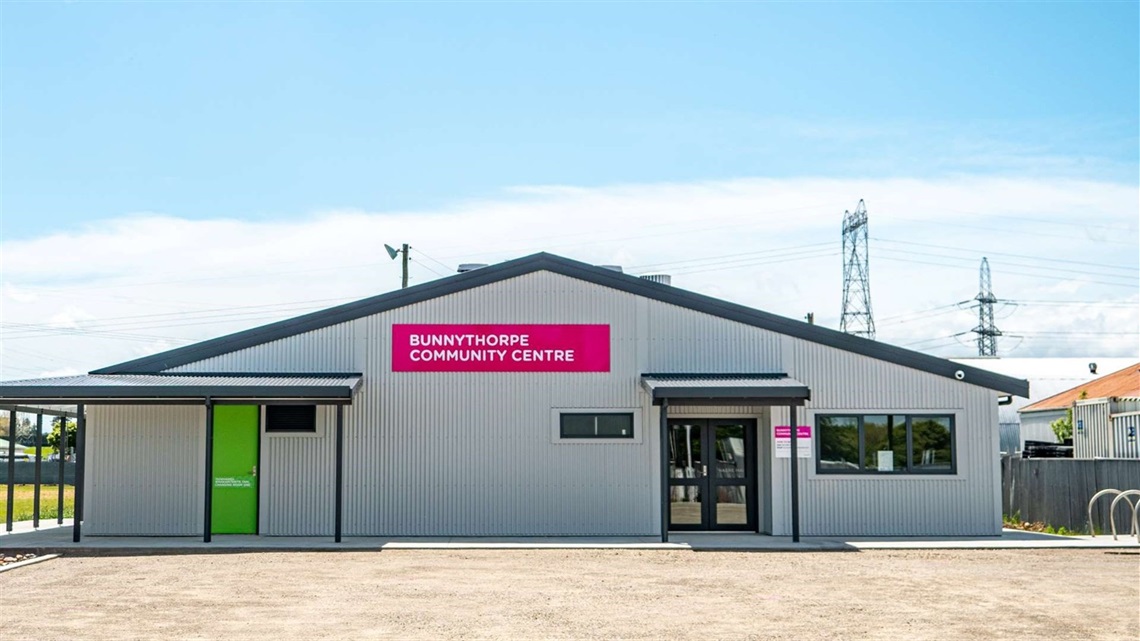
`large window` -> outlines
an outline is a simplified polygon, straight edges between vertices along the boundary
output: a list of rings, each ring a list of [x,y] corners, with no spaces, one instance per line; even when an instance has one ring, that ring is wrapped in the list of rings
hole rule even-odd
[[[634,439],[633,423],[633,413],[561,413],[559,433],[561,439]]]
[[[817,472],[823,474],[921,474],[951,474],[955,472],[953,417],[948,415],[887,414],[883,415],[817,415]]]

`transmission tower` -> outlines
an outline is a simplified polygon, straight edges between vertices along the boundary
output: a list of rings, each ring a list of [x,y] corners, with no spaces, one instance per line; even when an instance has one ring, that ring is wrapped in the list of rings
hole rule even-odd
[[[875,336],[875,328],[872,310],[869,285],[868,216],[864,201],[860,200],[854,212],[844,211],[842,239],[844,263],[843,275],[844,279],[842,309],[840,324],[841,331],[874,340]]]
[[[997,356],[997,337],[1001,336],[1002,332],[996,328],[994,320],[994,305],[998,300],[993,293],[991,283],[991,274],[988,259],[983,257],[980,268],[979,279],[979,292],[975,298],[978,303],[978,311],[979,317],[978,326],[972,330],[977,336],[978,356]]]

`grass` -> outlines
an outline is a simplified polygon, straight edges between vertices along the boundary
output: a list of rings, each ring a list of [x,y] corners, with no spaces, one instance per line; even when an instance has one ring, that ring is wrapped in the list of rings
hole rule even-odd
[[[14,485],[13,521],[32,520],[34,516],[34,485],[30,484]],[[40,520],[57,519],[58,510],[58,491],[56,485],[41,485],[41,491]],[[64,485],[64,518],[71,518],[74,513],[74,487]],[[6,518],[7,510],[7,486],[3,484],[0,488],[0,519]]]
[[[1057,528],[1042,522],[1030,522],[1022,520],[1019,512],[1012,515],[1003,515],[1003,524],[1006,528],[1066,536],[1077,536],[1082,535],[1082,532],[1071,530],[1063,526]]]

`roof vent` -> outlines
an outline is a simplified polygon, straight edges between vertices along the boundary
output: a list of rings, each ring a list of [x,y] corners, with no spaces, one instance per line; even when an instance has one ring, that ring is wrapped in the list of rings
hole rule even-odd
[[[457,273],[464,273],[478,269],[483,268],[489,265],[485,263],[465,263],[463,264],[459,264],[457,269]]]
[[[623,268],[619,265],[599,265],[599,267],[620,273],[623,273]]]
[[[671,275],[667,274],[649,274],[640,276],[642,279],[665,285],[671,285]]]

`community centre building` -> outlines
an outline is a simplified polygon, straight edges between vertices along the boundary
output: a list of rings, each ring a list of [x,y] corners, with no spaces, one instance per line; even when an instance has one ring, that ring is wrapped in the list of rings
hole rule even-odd
[[[230,534],[281,536],[661,536],[680,530],[733,530],[781,535],[999,535],[1002,527],[997,405],[1010,395],[1028,396],[1028,382],[779,316],[602,267],[541,253],[74,376],[0,383],[0,407],[73,406],[80,416],[77,535],[114,535],[211,536]]]

